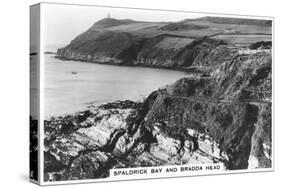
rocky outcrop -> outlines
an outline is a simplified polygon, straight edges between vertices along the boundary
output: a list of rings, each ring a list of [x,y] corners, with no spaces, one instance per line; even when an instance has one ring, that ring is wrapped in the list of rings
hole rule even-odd
[[[268,168],[272,166],[272,131],[271,116],[272,74],[272,58],[269,50],[250,54],[244,53],[238,53],[237,49],[219,40],[214,40],[207,37],[202,37],[193,38],[173,33],[158,33],[154,35],[146,36],[120,30],[111,30],[112,27],[131,24],[128,20],[122,22],[103,20],[76,38],[67,47],[57,50],[58,58],[121,65],[159,67],[186,71],[195,68],[203,73],[192,77],[181,79],[164,88],[154,91],[141,103],[130,101],[117,101],[95,106],[86,111],[62,117],[54,117],[45,121],[45,138],[44,143],[45,151],[44,180],[51,181],[102,178],[109,177],[109,169],[116,168],[183,164],[223,163],[225,170],[260,168]],[[249,20],[238,20],[214,19],[207,17],[198,20],[221,24],[232,22],[236,24],[247,24]],[[165,27],[158,27],[157,32],[164,30],[175,30],[190,27],[183,24],[169,25]],[[268,22],[250,22],[257,26],[268,26]]]
[[[253,50],[260,49],[271,49],[272,47],[272,42],[270,41],[259,41],[255,43],[254,43],[250,45],[249,44],[249,49]]]
[[[260,168],[261,167],[271,167],[271,65],[271,58],[270,54],[257,54],[248,56],[236,56],[232,61],[223,63],[221,67],[214,71],[209,78],[185,78],[178,81],[167,88],[152,94],[153,100],[145,117],[147,125],[158,123],[161,130],[165,132],[171,137],[176,138],[188,135],[186,130],[191,128],[210,136],[219,144],[219,148],[226,153],[228,159],[227,166],[228,169],[244,169],[250,167]],[[252,164],[254,159],[255,166]]]
[[[193,39],[188,39],[177,36],[169,35],[161,35],[149,38],[140,38],[127,33],[112,31],[101,32],[91,30],[90,33],[94,32],[96,34],[89,34],[90,36],[94,35],[93,39],[88,40],[82,44],[83,39],[79,37],[71,42],[67,47],[58,50],[57,55],[58,58],[69,60],[76,60],[107,64],[135,66],[143,66],[184,70],[190,68],[191,66],[196,67],[203,67],[202,60],[205,59],[204,67],[208,68],[214,67],[209,65],[207,59],[213,62],[214,58],[216,58],[218,54],[224,55],[226,59],[228,54],[234,52],[218,49],[217,47],[225,44],[221,41],[207,38]]]
[[[226,170],[258,168],[268,168],[272,166],[271,117],[271,55],[266,53],[260,53],[252,55],[234,55],[231,60],[225,61],[216,69],[209,74],[201,77],[184,78],[179,80],[167,87],[153,92],[141,103],[137,103],[130,101],[118,101],[97,106],[92,106],[89,110],[72,115],[54,118],[45,121],[45,153],[46,159],[44,168],[46,181],[59,180],[95,178],[109,177],[109,169],[116,168],[184,164],[223,163]]]
[[[116,101],[118,102],[104,104],[97,107],[92,107],[90,111],[86,111],[78,113],[72,116],[53,118],[45,122],[45,136],[44,145],[45,149],[44,156],[44,177],[45,181],[53,181],[83,179],[104,178],[109,176],[109,170],[113,168],[117,168],[147,166],[155,166],[173,164],[185,164],[190,163],[195,164],[220,162],[224,162],[228,160],[227,155],[219,148],[219,144],[214,141],[211,137],[194,129],[187,129],[185,137],[172,137],[161,130],[160,122],[149,125],[145,125],[146,121],[142,119],[144,114],[145,108],[144,104],[127,101]],[[64,126],[71,127],[70,129],[65,129]]]
[[[65,47],[57,50],[57,58],[68,60],[77,60],[97,63],[133,66],[144,66],[182,70],[207,69],[212,69],[223,61],[231,56],[236,50],[232,49],[232,43],[227,45],[221,40],[210,38],[213,36],[225,33],[244,37],[246,41],[247,37],[253,35],[258,41],[257,32],[262,36],[265,35],[271,36],[271,21],[263,20],[229,18],[211,17],[205,17],[196,19],[187,19],[179,22],[159,23],[151,23],[135,21],[127,19],[123,20],[119,20],[111,18],[106,18],[98,21],[86,31],[75,38]],[[243,32],[248,35],[242,36]],[[244,29],[246,25],[248,29]]]

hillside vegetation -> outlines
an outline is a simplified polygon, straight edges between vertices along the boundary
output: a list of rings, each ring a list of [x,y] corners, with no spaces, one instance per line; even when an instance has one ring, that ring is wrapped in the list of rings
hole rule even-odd
[[[111,18],[105,18],[97,22],[86,31],[78,36],[65,47],[57,51],[57,57],[67,60],[77,60],[100,63],[126,65],[158,67],[185,70],[189,67],[195,67],[199,68],[202,64],[202,58],[214,60],[223,48],[223,58],[227,58],[228,53],[234,53],[236,52],[227,48],[237,44],[247,46],[254,42],[271,40],[271,21],[243,19],[208,17],[203,18],[182,20],[184,21],[169,23],[140,22],[127,19],[123,20],[119,20]]]
[[[109,176],[109,170],[113,168],[123,168],[167,165],[221,163],[226,170],[272,168],[272,80],[271,21],[241,19],[205,17],[196,19],[190,19],[175,23],[153,23],[124,20],[103,19],[73,40],[64,48],[58,50],[57,57],[62,59],[131,66],[144,66],[173,69],[184,71],[197,72],[190,77],[183,78],[160,89],[154,91],[141,102],[126,101],[119,101],[111,102],[92,107],[88,110],[70,115],[50,118],[44,122],[45,137],[44,142],[44,180],[53,181],[98,178],[105,178]],[[231,36],[233,40],[225,40],[225,36]],[[268,40],[264,40],[264,36],[268,36]]]

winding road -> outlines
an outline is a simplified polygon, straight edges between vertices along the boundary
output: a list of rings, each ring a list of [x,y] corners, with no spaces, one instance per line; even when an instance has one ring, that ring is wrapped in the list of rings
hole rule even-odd
[[[194,100],[201,101],[209,103],[214,103],[231,104],[239,104],[252,103],[252,104],[256,103],[271,104],[271,100],[269,99],[262,100],[260,99],[239,99],[235,100],[223,99],[211,98],[207,98],[191,96],[175,95],[167,93],[165,93],[162,91],[158,91],[159,94],[163,96],[175,98],[184,99],[190,100],[190,99]]]

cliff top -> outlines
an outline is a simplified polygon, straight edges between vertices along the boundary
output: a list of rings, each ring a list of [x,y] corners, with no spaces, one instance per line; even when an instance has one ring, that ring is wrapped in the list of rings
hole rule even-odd
[[[136,23],[136,21],[129,19],[125,19],[121,20],[112,18],[104,18],[94,23],[93,27],[104,28],[106,28],[120,25],[127,24]]]

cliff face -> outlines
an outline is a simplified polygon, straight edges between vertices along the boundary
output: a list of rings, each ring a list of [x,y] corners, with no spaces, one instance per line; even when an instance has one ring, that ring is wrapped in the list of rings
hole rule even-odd
[[[146,121],[146,125],[157,124],[160,129],[173,138],[185,138],[188,134],[187,129],[191,128],[208,135],[214,139],[216,143],[219,143],[219,148],[228,154],[227,168],[232,169],[240,169],[262,167],[271,167],[271,65],[271,54],[258,54],[250,56],[235,56],[232,61],[224,63],[208,77],[200,78],[185,78],[178,81],[167,88],[156,92],[151,100],[149,109],[145,117]]]
[[[116,168],[184,164],[223,163],[225,169],[229,170],[259,168],[268,168],[272,166],[271,136],[271,55],[267,53],[259,53],[252,55],[235,55],[229,60],[224,62],[211,72],[209,76],[188,78],[184,78],[163,89],[152,92],[143,103],[137,103],[130,101],[119,101],[98,106],[93,106],[90,110],[63,117],[52,118],[45,122],[45,164],[44,169],[46,181],[55,181],[73,179],[101,178],[109,176],[109,169]]]
[[[144,118],[146,106],[140,103],[136,103],[129,101],[109,103],[97,107],[93,107],[90,111],[81,112],[74,115],[56,118],[45,121],[45,137],[44,144],[45,148],[44,157],[44,177],[45,181],[53,181],[83,179],[104,178],[109,176],[109,169],[116,168],[150,166],[185,164],[196,164],[220,162],[228,161],[226,153],[221,150],[218,144],[208,135],[191,128],[187,129],[188,134],[183,137],[174,137],[165,133],[160,126],[160,123],[145,125],[146,121]]]
[[[131,20],[120,20],[109,18],[103,19],[97,22],[85,32],[79,35],[64,48],[58,49],[56,57],[67,60],[78,60],[99,63],[124,65],[135,66],[145,66],[185,70],[191,68],[195,68],[199,69],[203,67],[206,69],[213,68],[229,57],[236,51],[230,48],[232,44],[227,45],[221,40],[215,39],[211,39],[212,36],[237,34],[239,38],[245,38],[246,42],[250,36],[252,41],[259,41],[259,37],[256,32],[258,31],[262,36],[271,34],[271,21],[267,21],[239,19],[204,17],[204,18],[189,20],[184,20],[180,22],[168,23],[161,23],[139,22]]]
[[[272,127],[271,123],[272,69],[272,58],[269,50],[256,53],[238,53],[238,48],[219,40],[215,40],[208,37],[193,37],[187,36],[194,27],[198,32],[209,28],[212,34],[216,27],[222,29],[224,23],[228,21],[235,25],[235,29],[239,29],[240,25],[252,22],[253,28],[262,27],[264,31],[269,23],[242,19],[238,20],[215,19],[207,17],[196,20],[186,20],[180,23],[159,24],[145,23],[132,23],[141,27],[146,28],[137,32],[130,27],[132,20],[124,20],[120,22],[115,20],[103,20],[75,39],[66,47],[58,50],[57,54],[59,58],[114,64],[136,66],[149,66],[183,70],[194,68],[203,72],[192,77],[180,79],[166,87],[153,92],[141,103],[130,101],[118,101],[92,107],[86,111],[62,117],[54,117],[45,121],[45,138],[44,142],[45,150],[44,177],[46,181],[52,181],[97,178],[104,178],[109,176],[109,170],[114,168],[187,164],[223,163],[225,170],[268,168],[272,166]],[[199,27],[201,22],[210,24],[205,27]],[[143,31],[147,29],[153,34],[148,35]],[[179,35],[178,30],[189,30]]]
[[[201,61],[205,59],[211,59],[214,63],[213,58],[217,57],[218,53],[224,53],[225,58],[232,51],[222,51],[216,47],[224,45],[223,41],[206,38],[195,39],[189,38],[184,38],[172,35],[167,35],[165,34],[149,38],[140,38],[127,33],[111,31],[102,32],[94,31],[89,31],[90,33],[94,32],[94,34],[89,34],[94,38],[88,39],[85,43],[83,37],[79,37],[71,42],[66,48],[59,49],[57,53],[58,57],[64,59],[85,61],[98,63],[123,65],[134,66],[144,66],[184,70],[192,66],[200,67],[202,65]],[[208,68],[208,62],[205,60],[204,68]]]

